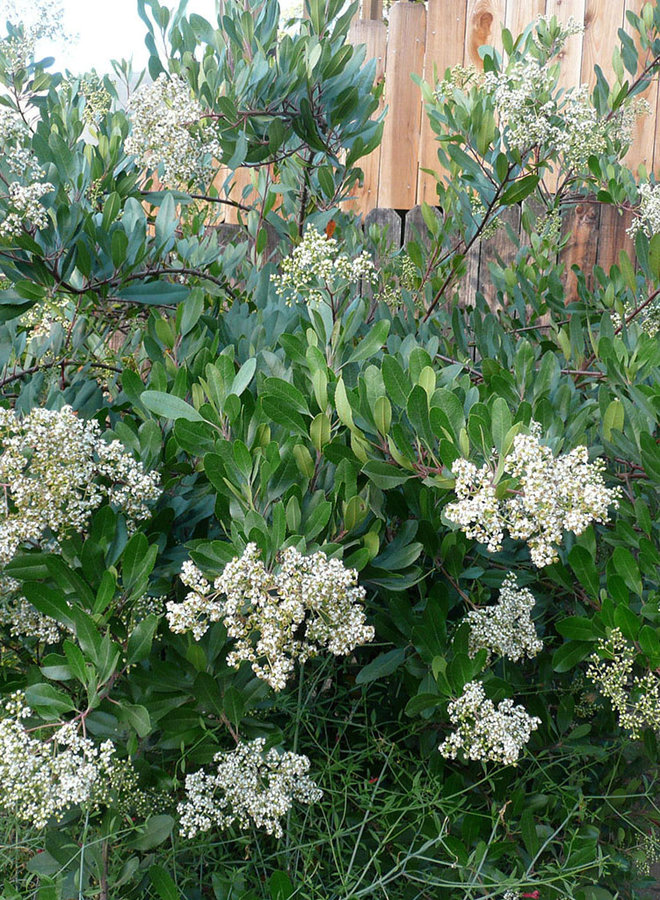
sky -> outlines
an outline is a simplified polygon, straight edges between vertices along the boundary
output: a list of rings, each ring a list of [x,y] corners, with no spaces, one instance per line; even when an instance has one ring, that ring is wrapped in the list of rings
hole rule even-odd
[[[13,21],[18,12],[20,18],[30,20],[43,5],[62,6],[64,14],[64,27],[66,32],[77,37],[63,44],[43,40],[38,44],[39,56],[55,56],[55,68],[59,70],[67,69],[77,74],[95,68],[98,73],[112,72],[111,59],[133,58],[134,70],[141,70],[146,64],[149,55],[144,44],[146,27],[137,13],[137,0],[0,0],[0,31],[4,31],[4,20],[8,17]],[[216,0],[188,0],[187,13],[198,13],[215,24],[216,18]],[[280,0],[280,6],[285,14],[291,15],[300,0]],[[162,4],[174,8],[178,7],[178,0],[161,0]]]
[[[111,71],[110,59],[133,58],[134,67],[140,70],[146,63],[149,54],[144,44],[145,25],[137,14],[137,0],[63,0],[65,15],[64,21],[67,32],[78,35],[78,40],[63,47],[57,46],[49,52],[56,57],[56,63],[75,72],[86,71],[94,67],[99,72]],[[188,11],[198,13],[211,21],[215,21],[215,0],[189,0]]]

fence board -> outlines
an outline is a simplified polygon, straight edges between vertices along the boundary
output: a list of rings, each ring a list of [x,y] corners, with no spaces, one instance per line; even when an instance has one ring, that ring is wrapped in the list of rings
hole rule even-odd
[[[439,0],[429,0],[427,11],[426,45],[424,67],[424,77],[427,82],[434,84],[434,69],[437,69],[438,78],[442,78],[446,69],[458,64],[463,64],[466,21],[466,0],[448,0],[444,3]],[[433,206],[437,201],[436,182],[433,177],[421,171],[421,168],[430,168],[442,175],[447,172],[440,164],[437,157],[437,142],[423,108],[420,144],[419,175],[417,197],[418,203],[425,202]]]
[[[349,33],[349,40],[354,44],[364,43],[367,47],[365,60],[376,59],[376,81],[380,82],[384,77],[387,40],[387,29],[384,22],[371,19],[360,19],[352,24]],[[378,206],[378,185],[381,156],[381,145],[370,154],[359,162],[364,174],[363,185],[354,189],[355,199],[347,203],[347,207],[364,215],[371,209]],[[379,106],[378,113],[382,111],[385,102],[383,97]]]
[[[506,27],[511,31],[514,38],[524,31],[526,27],[541,15],[545,14],[546,10],[546,0],[510,0],[507,4],[506,17]]]
[[[615,78],[612,62],[612,55],[614,48],[619,44],[618,30],[623,24],[623,5],[619,8],[610,0],[587,0],[584,15],[585,29],[582,42],[583,46],[581,70],[581,82],[588,84],[590,88],[594,87],[596,80],[594,65],[599,65],[610,85]]]
[[[597,261],[598,249],[598,240],[601,204],[594,202],[583,202],[576,204],[575,209],[566,214],[562,223],[562,235],[571,232],[571,240],[562,252],[560,259],[564,262],[566,270],[564,278],[565,288],[565,302],[568,304],[578,300],[576,275],[570,270],[573,265],[577,265],[585,275],[587,285],[591,286],[593,282],[593,268]]]
[[[399,0],[390,9],[389,32],[386,63],[385,101],[390,111],[385,123],[382,145],[378,200],[379,206],[410,210],[416,201],[421,114],[421,102],[419,89],[411,79],[411,73],[423,74],[426,25],[426,10],[423,4]]]
[[[472,63],[479,69],[483,69],[483,63],[478,51],[480,46],[488,43],[501,51],[501,28],[505,21],[506,7],[506,0],[469,0],[468,4],[464,54],[465,64]]]
[[[635,173],[639,165],[644,165],[649,172],[652,168],[657,172],[660,168],[660,155],[656,148],[654,156],[654,145],[658,143],[656,139],[657,119],[657,107],[659,91],[658,86],[658,76],[656,76],[652,83],[642,95],[650,104],[651,112],[649,116],[640,117],[635,124],[631,147],[625,158],[625,162]],[[625,0],[625,12],[629,11],[639,14],[646,0]],[[624,14],[624,28],[628,33],[633,34],[633,29]],[[636,46],[640,50],[639,40],[636,31],[634,35]],[[653,119],[655,115],[655,129],[653,125]]]
[[[630,227],[633,217],[631,212],[627,211],[622,214],[614,207],[605,205],[601,207],[597,256],[597,264],[608,272],[612,265],[618,264],[620,250],[625,250],[632,260],[634,256],[634,243],[626,233],[626,229]]]

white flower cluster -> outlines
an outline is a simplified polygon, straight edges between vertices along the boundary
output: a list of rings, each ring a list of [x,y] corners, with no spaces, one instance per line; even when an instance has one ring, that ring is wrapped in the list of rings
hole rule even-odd
[[[8,577],[0,576],[0,626],[7,626],[12,637],[31,637],[49,645],[58,642],[61,636],[61,627],[56,620],[37,611],[31,603],[19,593],[20,582]]]
[[[590,155],[600,155],[606,148],[608,134],[615,126],[600,118],[591,102],[587,86],[569,90],[559,97],[556,96],[556,71],[541,61],[530,57],[512,63],[505,72],[485,74],[484,85],[487,92],[492,93],[501,128],[506,128],[508,145],[523,154],[538,144],[558,153],[566,169],[583,170]]]
[[[480,649],[485,648],[489,654],[494,653],[516,662],[525,656],[532,658],[543,649],[543,644],[537,635],[535,626],[530,615],[536,601],[528,588],[519,588],[515,574],[509,574],[502,585],[497,604],[488,608],[468,611],[466,619],[470,627],[469,644],[469,655],[473,658]]]
[[[303,238],[290,254],[281,261],[279,275],[271,276],[271,282],[275,285],[277,294],[282,295],[291,292],[305,298],[311,303],[317,303],[363,280],[374,285],[378,280],[373,261],[366,251],[353,258],[338,252],[338,244],[336,239],[320,233],[314,226],[309,226],[306,230]]]
[[[4,212],[4,217],[0,222],[0,237],[10,237],[19,234],[26,219],[34,228],[44,228],[48,222],[47,212],[40,201],[43,196],[54,189],[52,184],[41,180],[45,174],[29,145],[31,138],[30,131],[18,112],[8,107],[0,106],[0,146],[4,164],[17,180],[7,183],[7,191],[2,197],[7,208]]]
[[[633,674],[635,651],[619,629],[615,628],[610,633],[609,638],[600,640],[597,645],[597,652],[591,655],[587,675],[599,688],[602,694],[608,698],[618,715],[620,727],[628,731],[633,739],[639,738],[646,726],[657,730],[660,719],[660,679],[654,672],[648,672],[642,677]]]
[[[297,661],[302,662],[326,650],[335,655],[345,655],[358,645],[373,639],[374,628],[365,624],[364,602],[365,590],[357,584],[357,571],[346,568],[338,559],[329,559],[322,551],[305,557],[294,548],[285,548],[279,556],[279,571],[272,574],[261,562],[256,544],[250,543],[242,556],[231,561],[214,583],[214,589],[190,561],[184,565],[181,578],[191,590],[182,603],[168,602],[166,611],[170,627],[176,633],[192,632],[197,641],[204,634],[210,622],[222,621],[236,644],[227,658],[228,665],[237,667],[249,660],[255,673],[276,691],[283,689]]]
[[[277,837],[283,836],[281,820],[296,801],[309,805],[321,799],[322,792],[307,774],[310,764],[306,756],[288,752],[281,754],[275,749],[265,750],[266,739],[258,738],[252,741],[239,743],[235,750],[218,753],[215,757],[216,771],[213,775],[200,770],[187,776],[185,784],[187,799],[178,806],[181,834],[189,838],[214,827],[229,828],[235,821],[241,829],[247,829],[252,825]]]
[[[136,157],[138,165],[154,169],[162,165],[161,183],[166,187],[186,189],[190,182],[207,182],[213,174],[213,158],[220,158],[221,150],[203,108],[194,96],[188,83],[179,75],[162,73],[153,83],[139,88],[130,100],[128,111],[133,131],[125,141],[125,152]]]
[[[660,232],[660,184],[643,183],[639,185],[639,205],[638,214],[627,232],[633,239],[638,231],[643,231],[649,238]]]
[[[149,504],[160,496],[157,473],[144,471],[141,463],[135,460],[119,441],[108,442],[103,439],[98,422],[80,420],[69,406],[58,411],[36,408],[21,419],[12,411],[0,408],[0,481],[3,491],[0,501],[0,564],[9,561],[22,543],[40,544],[44,538],[52,542],[69,530],[79,531],[84,528],[92,511],[106,499],[125,513],[130,525],[149,516]]]
[[[660,331],[660,296],[658,296],[647,306],[643,309],[638,311],[636,306],[643,301],[632,301],[628,302],[623,309],[623,315],[615,310],[610,312],[610,317],[614,328],[618,329],[622,328],[625,320],[634,313],[634,321],[635,325],[650,337],[655,337]]]
[[[522,705],[514,706],[512,699],[501,700],[496,709],[492,701],[486,698],[483,686],[478,682],[471,682],[465,685],[461,697],[450,702],[448,710],[452,725],[458,727],[438,748],[444,757],[455,759],[460,750],[468,760],[487,760],[515,765],[523,748],[529,740],[532,732],[538,728],[541,719],[529,716]]]
[[[540,444],[540,425],[532,422],[529,435],[519,434],[514,438],[512,450],[503,460],[503,472],[516,480],[504,500],[497,499],[494,479],[495,465],[486,464],[480,468],[463,459],[456,460],[451,470],[456,478],[455,490],[458,500],[448,505],[445,511],[447,518],[458,525],[468,537],[486,544],[491,553],[501,549],[505,527],[513,539],[527,541],[532,560],[537,567],[548,565],[558,560],[557,550],[565,530],[579,535],[593,522],[607,522],[609,506],[618,506],[619,489],[606,488],[603,478],[604,463],[600,460],[589,463],[587,447],[581,446],[566,454],[554,457],[551,449]]]
[[[97,747],[92,741],[79,735],[76,722],[66,723],[57,728],[47,741],[33,736],[24,726],[22,720],[31,716],[32,712],[25,704],[23,694],[12,694],[5,706],[5,715],[0,721],[0,806],[22,821],[30,823],[36,828],[43,828],[52,818],[59,819],[72,806],[94,803],[103,782],[110,778],[115,748],[109,740]]]

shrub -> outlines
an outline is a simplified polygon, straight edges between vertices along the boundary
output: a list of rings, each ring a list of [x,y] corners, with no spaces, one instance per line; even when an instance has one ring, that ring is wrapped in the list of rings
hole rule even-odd
[[[517,37],[503,31],[504,54],[485,48],[483,73],[456,69],[422,90],[439,149],[438,208],[423,207],[426,231],[401,251],[340,206],[360,178],[359,160],[380,141],[374,68],[345,38],[354,11],[339,0],[308,0],[306,18],[282,37],[276,2],[227,0],[218,24],[143,0],[151,78],[122,110],[113,79],[55,75],[33,56],[33,34],[14,22],[0,47],[1,112],[0,219],[2,413],[3,529],[15,523],[17,539],[3,556],[0,802],[5,830],[2,857],[5,898],[243,898],[576,898],[638,897],[659,842],[654,804],[660,637],[658,598],[658,309],[660,253],[654,180],[623,165],[633,121],[660,57],[660,10],[648,3],[615,53],[613,85],[598,70],[595,90],[559,91],[557,59],[569,28],[543,18]],[[578,298],[567,304],[560,224],[567,207],[586,195],[634,214],[635,263],[624,250],[610,270],[576,271]],[[489,266],[496,301],[456,299],[470,248],[519,206],[523,225],[513,261]],[[228,190],[237,169],[254,173],[240,200]],[[47,489],[37,529],[22,528]],[[230,206],[240,223],[231,231],[217,220]]]

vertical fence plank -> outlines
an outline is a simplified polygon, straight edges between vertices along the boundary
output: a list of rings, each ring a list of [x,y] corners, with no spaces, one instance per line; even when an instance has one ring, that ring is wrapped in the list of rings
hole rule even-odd
[[[390,8],[389,31],[386,64],[385,101],[389,111],[386,119],[382,143],[378,201],[379,206],[407,210],[416,204],[417,168],[420,137],[421,105],[419,89],[411,79],[411,73],[422,74],[424,62],[424,46],[426,27],[426,10],[423,4],[399,0]]]
[[[649,170],[657,171],[660,163],[660,157],[657,148],[654,155],[655,133],[657,126],[657,107],[659,91],[657,74],[649,87],[641,96],[650,104],[651,110],[650,115],[640,117],[635,124],[632,143],[624,161],[634,172],[642,164]],[[646,55],[640,48],[638,37],[624,14],[624,29],[634,37],[636,46],[640,52],[640,65],[644,65],[642,61]],[[625,0],[625,12],[629,11],[639,14],[646,0]],[[655,129],[652,121],[655,115]]]
[[[446,69],[464,62],[464,44],[466,21],[466,0],[428,0],[424,78],[432,85],[434,81],[434,69],[437,69],[438,78],[442,78]],[[426,113],[422,107],[422,121],[419,164],[421,168],[433,169],[441,175],[445,172],[437,159],[437,143]],[[419,171],[417,200],[434,206],[437,201],[436,182],[432,176]]]
[[[566,88],[580,86],[582,55],[582,48],[583,34],[577,34],[568,38],[558,57],[561,63],[559,82],[560,86]],[[585,19],[586,0],[547,0],[546,12],[548,16],[556,16],[559,21],[564,23],[571,17],[582,24]],[[608,0],[612,3],[618,8],[619,4],[618,0]]]
[[[352,24],[349,33],[349,40],[353,45],[366,44],[366,61],[376,58],[376,82],[382,81],[385,73],[385,62],[387,38],[387,30],[384,22],[371,19],[361,19]],[[358,163],[364,174],[363,186],[354,188],[355,199],[346,204],[347,208],[359,213],[364,216],[369,210],[378,206],[378,185],[381,157],[381,145]],[[383,97],[379,106],[378,113],[382,111],[385,102]]]
[[[610,85],[615,77],[612,62],[613,49],[619,44],[618,31],[623,25],[624,3],[620,0],[587,0],[584,15],[585,30],[583,36],[583,45],[581,69],[581,83],[586,83],[592,89],[596,82],[594,67],[598,63]]]
[[[631,211],[626,211],[622,214],[614,207],[607,205],[602,205],[600,215],[597,260],[597,264],[608,272],[612,265],[618,263],[620,250],[626,251],[631,259],[634,259],[634,245],[632,240],[626,232],[632,223],[633,217]]]
[[[506,0],[469,0],[468,4],[465,40],[465,64],[471,63],[480,69],[484,67],[479,53],[479,47],[485,44],[491,45],[501,51],[501,27],[505,23],[506,5]]]
[[[382,21],[383,7],[383,0],[363,0],[362,7],[362,18],[370,20]]]
[[[566,305],[578,300],[576,275],[570,270],[573,265],[577,265],[586,277],[587,286],[591,286],[593,282],[593,268],[596,263],[598,255],[598,241],[601,205],[593,200],[577,203],[574,209],[565,214],[562,224],[562,234],[571,233],[571,239],[559,257],[565,266],[565,299]]]
[[[506,26],[511,32],[514,38],[524,31],[527,26],[540,16],[546,13],[546,0],[509,0],[506,12]]]

